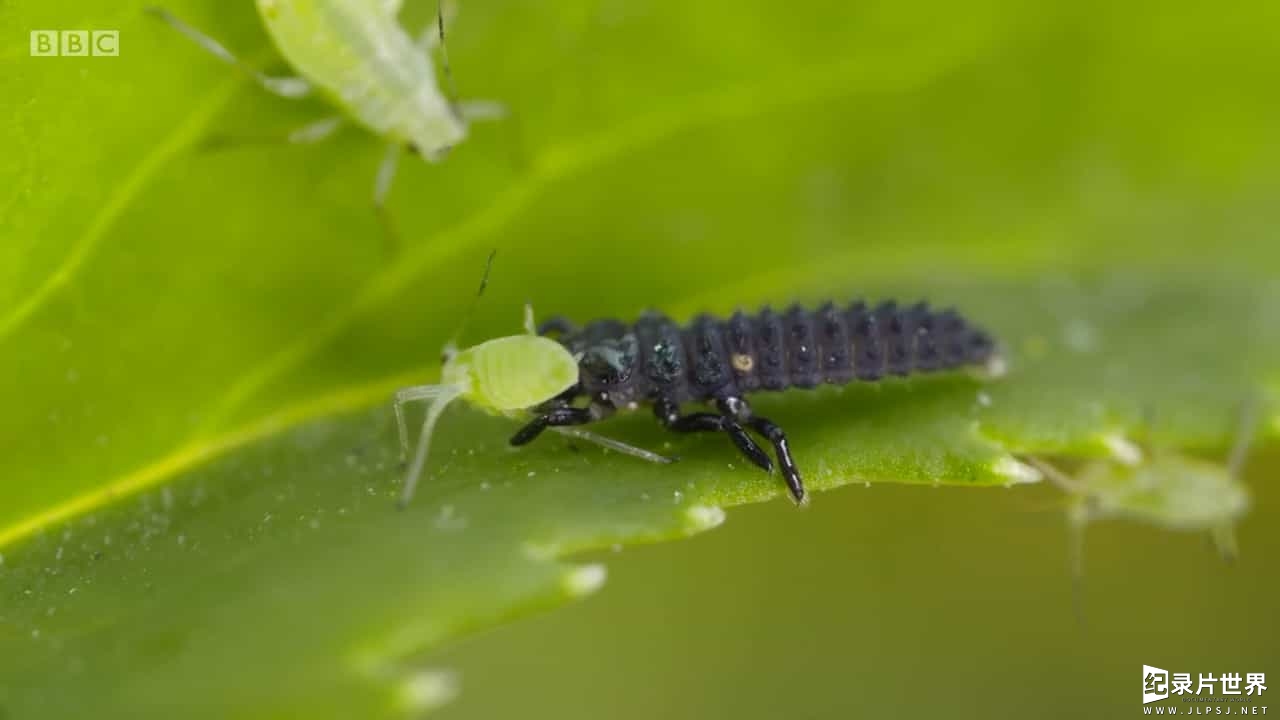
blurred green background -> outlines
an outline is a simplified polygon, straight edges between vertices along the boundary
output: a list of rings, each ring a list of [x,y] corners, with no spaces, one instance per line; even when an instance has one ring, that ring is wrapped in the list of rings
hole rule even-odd
[[[439,166],[406,158],[389,201],[405,246],[391,255],[368,201],[382,144],[355,130],[314,148],[262,143],[215,147],[217,139],[280,137],[328,109],[271,98],[142,12],[142,2],[0,1],[0,224],[0,717],[369,717],[398,715],[394,690],[419,667],[461,670],[464,691],[441,717],[1137,716],[1141,664],[1198,672],[1276,672],[1276,395],[1280,390],[1280,116],[1280,3],[935,2],[462,1],[449,52],[462,96],[501,100],[513,116],[480,127]],[[1005,341],[1014,373],[985,389],[963,378],[762,399],[795,437],[814,488],[824,490],[803,513],[780,501],[730,510],[726,527],[688,542],[639,546],[692,533],[687,508],[767,501],[779,487],[761,472],[726,466],[727,444],[706,437],[673,440],[684,460],[674,473],[548,443],[512,454],[500,448],[511,424],[459,411],[438,439],[439,472],[404,514],[391,508],[397,480],[386,396],[398,385],[429,380],[491,247],[500,259],[465,341],[513,332],[526,299],[543,314],[632,317],[653,304],[677,314],[866,295],[958,305]],[[1015,454],[1097,456],[1119,435],[1222,458],[1245,396],[1270,398],[1247,475],[1255,505],[1240,527],[1241,560],[1227,567],[1198,535],[1119,521],[1088,531],[1082,623],[1073,617],[1061,493],[1048,485],[1005,489],[994,464]],[[261,66],[282,72],[250,3],[175,0],[164,5]],[[29,58],[28,31],[119,28],[120,58]],[[566,602],[568,564],[591,560],[611,570],[602,594],[568,608],[475,635],[505,620]],[[609,431],[650,448],[668,439],[639,417]],[[435,4],[407,1],[406,26],[428,23]]]
[[[611,577],[601,593],[578,605],[458,643],[439,656],[439,662],[460,669],[463,692],[441,717],[480,718],[527,714],[565,718],[986,717],[1120,718],[1140,716],[1142,664],[1190,673],[1268,672],[1280,662],[1280,622],[1276,615],[1276,455],[1259,456],[1249,472],[1257,506],[1240,529],[1242,556],[1235,566],[1225,564],[1203,536],[1171,533],[1119,521],[1093,525],[1087,533],[1080,622],[1074,612],[1060,494],[1048,487],[1014,491],[876,485],[823,495],[803,513],[780,502],[732,511],[724,528],[692,541],[604,553]],[[1255,705],[1270,705],[1268,690]]]

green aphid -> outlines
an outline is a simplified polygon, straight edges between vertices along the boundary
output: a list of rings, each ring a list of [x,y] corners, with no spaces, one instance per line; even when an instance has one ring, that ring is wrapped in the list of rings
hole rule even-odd
[[[444,361],[440,383],[407,387],[395,392],[394,407],[398,428],[402,461],[408,458],[409,440],[403,405],[415,401],[430,402],[412,461],[407,468],[399,504],[406,505],[412,497],[427,461],[434,428],[446,407],[455,400],[462,399],[472,407],[491,414],[523,420],[530,410],[558,396],[579,382],[579,359],[559,342],[537,334],[531,306],[525,306],[524,334],[499,337],[459,351],[451,342],[444,349]],[[655,463],[669,463],[670,458],[574,427],[554,427],[554,431]]]
[[[443,59],[444,11],[438,6],[436,20],[413,39],[396,20],[402,0],[255,0],[270,39],[298,76],[288,77],[267,76],[243,62],[221,44],[160,8],[147,9],[221,60],[251,75],[266,91],[290,99],[321,95],[340,112],[294,130],[286,139],[292,143],[314,143],[326,139],[348,122],[364,128],[387,143],[387,150],[376,176],[373,200],[381,212],[393,179],[400,154],[407,149],[434,163],[466,138],[469,121],[503,116],[502,105],[487,101],[456,102],[444,93],[438,84],[432,53],[439,47]],[[443,63],[446,79],[449,73],[447,61]]]
[[[1033,458],[1029,461],[1070,495],[1068,516],[1072,537],[1071,562],[1073,575],[1079,580],[1083,570],[1083,534],[1088,523],[1097,519],[1124,518],[1175,531],[1207,533],[1224,558],[1232,561],[1238,553],[1233,528],[1251,506],[1250,493],[1239,477],[1255,430],[1258,411],[1255,403],[1251,403],[1243,414],[1235,445],[1225,463],[1218,463],[1164,449],[1153,448],[1143,451],[1126,443],[1129,450],[1120,454],[1124,459],[1089,461],[1072,477],[1045,461]]]

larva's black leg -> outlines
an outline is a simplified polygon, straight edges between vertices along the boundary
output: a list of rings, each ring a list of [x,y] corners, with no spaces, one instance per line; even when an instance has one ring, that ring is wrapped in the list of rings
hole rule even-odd
[[[550,400],[537,407],[536,411],[542,413],[552,410],[569,406],[573,401],[583,393],[581,383],[577,383]]]
[[[798,469],[792,457],[785,433],[778,425],[766,418],[756,416],[748,419],[748,423],[752,428],[766,437],[773,445],[777,454],[783,477],[797,504],[805,502],[806,492]]]
[[[557,315],[549,318],[538,325],[537,330],[537,335],[546,335],[550,333],[555,333],[561,335],[566,335],[574,333],[579,329],[577,325],[565,317]]]
[[[509,441],[511,445],[516,446],[526,444],[534,439],[549,427],[587,424],[600,419],[600,415],[591,408],[562,407],[550,410],[536,417],[513,435]]]
[[[766,418],[755,416],[750,406],[745,399],[733,395],[718,398],[716,404],[719,410],[727,417],[734,418],[746,424],[767,438],[774,446],[785,482],[797,503],[805,503],[806,494],[800,474],[792,457],[785,433],[778,425]]]
[[[732,417],[704,412],[679,415],[678,408],[673,401],[664,398],[655,403],[655,413],[664,426],[675,432],[726,432],[735,445],[743,455],[767,472],[772,472],[773,462],[760,446],[752,439],[743,426]]]

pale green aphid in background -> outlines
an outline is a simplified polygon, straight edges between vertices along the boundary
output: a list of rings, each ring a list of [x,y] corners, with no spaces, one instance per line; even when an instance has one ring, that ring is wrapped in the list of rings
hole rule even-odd
[[[1232,560],[1236,554],[1234,526],[1250,507],[1250,495],[1240,476],[1255,429],[1258,414],[1257,403],[1250,403],[1244,412],[1234,447],[1224,465],[1166,450],[1152,449],[1144,454],[1134,448],[1128,463],[1112,460],[1087,462],[1073,477],[1044,461],[1032,458],[1030,462],[1072,497],[1067,513],[1072,535],[1071,564],[1073,576],[1078,583],[1083,571],[1083,533],[1089,521],[1111,517],[1132,519],[1174,531],[1207,532],[1225,559]]]
[[[375,182],[373,201],[381,213],[392,183],[400,155],[406,148],[435,163],[467,136],[468,121],[502,117],[503,106],[489,101],[454,102],[440,90],[431,53],[439,46],[443,54],[444,10],[437,5],[437,20],[422,31],[417,39],[411,38],[397,21],[402,0],[256,0],[258,11],[273,43],[299,76],[277,77],[265,75],[240,60],[220,43],[158,8],[147,9],[220,59],[248,73],[267,91],[285,98],[304,98],[318,93],[330,101],[341,113],[319,119],[288,134],[290,143],[314,143],[326,139],[346,123],[360,125],[388,143]],[[447,59],[443,67],[448,77]]]
[[[514,418],[521,417],[530,409],[554,398],[579,381],[579,360],[558,342],[537,334],[531,306],[525,305],[524,334],[495,338],[460,351],[451,343],[445,347],[441,383],[407,387],[395,392],[394,405],[399,435],[402,461],[408,457],[409,439],[402,406],[411,401],[430,401],[415,452],[406,474],[400,500],[402,507],[411,499],[426,463],[435,426],[446,407],[459,397],[475,408],[497,415]],[[554,431],[653,462],[668,463],[669,458],[573,427],[552,427]]]

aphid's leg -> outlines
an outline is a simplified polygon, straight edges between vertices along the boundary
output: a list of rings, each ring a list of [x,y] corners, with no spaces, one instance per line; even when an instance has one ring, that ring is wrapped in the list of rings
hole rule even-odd
[[[397,170],[399,160],[403,150],[402,146],[396,143],[390,143],[386,149],[376,175],[373,199],[376,206],[380,209],[384,206]]]
[[[565,426],[586,424],[598,421],[610,414],[611,409],[606,409],[600,406],[593,405],[587,408],[567,407],[553,408],[537,416],[512,436],[509,441],[511,445],[516,446],[526,444],[534,439],[549,427]]]
[[[1067,515],[1069,538],[1068,548],[1069,558],[1069,570],[1071,577],[1072,609],[1077,623],[1082,629],[1085,623],[1084,606],[1084,567],[1085,533],[1090,517],[1090,512],[1086,497],[1080,497],[1068,509]]]
[[[551,429],[563,435],[580,439],[635,457],[651,462],[662,464],[673,463],[674,459],[604,436],[574,427],[562,425],[558,426],[552,425]],[[537,409],[545,414],[550,411],[568,408],[574,399],[582,395],[583,391],[581,383],[576,383]],[[601,414],[609,414],[607,409]]]
[[[1238,547],[1233,524],[1227,522],[1214,527],[1210,531],[1210,540],[1224,562],[1234,563],[1238,557]]]
[[[501,132],[505,139],[511,164],[519,170],[527,170],[530,164],[520,117],[503,103],[497,101],[473,99],[450,103],[454,113],[464,125],[470,125],[478,121],[503,121]]]
[[[345,119],[339,116],[329,116],[297,128],[284,135],[256,135],[238,136],[214,135],[207,138],[200,144],[202,150],[211,151],[220,151],[242,146],[263,145],[273,145],[284,143],[299,145],[317,143],[329,138],[344,125]]]
[[[475,121],[495,121],[504,119],[509,115],[506,105],[498,101],[482,100],[466,100],[456,103],[457,110],[463,120],[469,123]]]
[[[1248,456],[1250,447],[1256,433],[1258,421],[1261,411],[1261,400],[1255,395],[1246,400],[1242,409],[1235,441],[1227,459],[1227,471],[1234,478],[1239,479],[1241,471]]]
[[[287,137],[288,142],[292,144],[310,144],[320,142],[332,136],[344,123],[344,118],[340,116],[330,116],[293,130]]]
[[[547,319],[537,326],[537,334],[542,335],[553,333],[564,335],[572,334],[578,331],[578,326],[574,323],[563,316],[558,315]]]
[[[1032,456],[1024,456],[1025,460],[1034,467],[1042,472],[1048,479],[1064,491],[1075,494],[1084,495],[1088,489],[1081,483],[1070,477],[1048,462]]]
[[[388,243],[388,248],[391,255],[397,255],[400,247],[399,235],[392,218],[386,208],[386,200],[389,194],[403,149],[399,144],[391,143],[387,147],[376,175],[373,196],[375,211],[383,227]]]
[[[1246,400],[1242,409],[1235,441],[1226,461],[1227,471],[1232,478],[1239,480],[1253,439],[1256,433],[1259,417],[1261,413],[1261,399],[1255,395]],[[1228,521],[1212,528],[1210,532],[1211,541],[1225,562],[1233,563],[1238,556],[1238,547],[1233,524]]]
[[[558,426],[550,429],[563,435],[584,440],[612,450],[658,464],[669,464],[675,462],[673,458],[661,455],[642,448],[625,443],[618,440],[587,431],[576,427]]]
[[[168,24],[217,58],[247,74],[266,90],[281,97],[292,99],[307,97],[313,90],[312,84],[302,77],[280,77],[263,74],[238,58],[217,41],[183,22],[164,9],[154,6],[148,6],[145,10]]]
[[[766,452],[748,435],[744,427],[734,418],[718,414],[705,412],[680,415],[678,406],[671,398],[661,397],[656,400],[654,407],[654,414],[665,427],[675,432],[726,432],[740,452],[752,462],[767,472],[772,472],[773,464]]]
[[[400,455],[400,463],[407,461],[408,447],[408,440],[407,427],[404,417],[403,406],[409,402],[434,399],[447,392],[447,387],[436,385],[423,385],[403,388],[395,392],[393,404],[397,424],[401,450]]]
[[[653,452],[618,440],[579,429],[570,426],[592,423],[605,418],[614,412],[613,407],[592,405],[586,408],[576,408],[568,404],[583,393],[581,384],[575,384],[551,400],[538,407],[539,415],[516,433],[510,440],[510,444],[518,446],[530,442],[548,428],[566,436],[578,438],[613,450],[659,464],[673,463],[674,459]]]
[[[463,389],[454,385],[425,385],[403,388],[395,393],[394,404],[403,458],[407,451],[408,441],[402,406],[408,402],[418,400],[431,400],[422,428],[413,461],[406,475],[399,503],[401,507],[406,506],[413,494],[427,459],[434,428],[447,405],[462,395]]]

